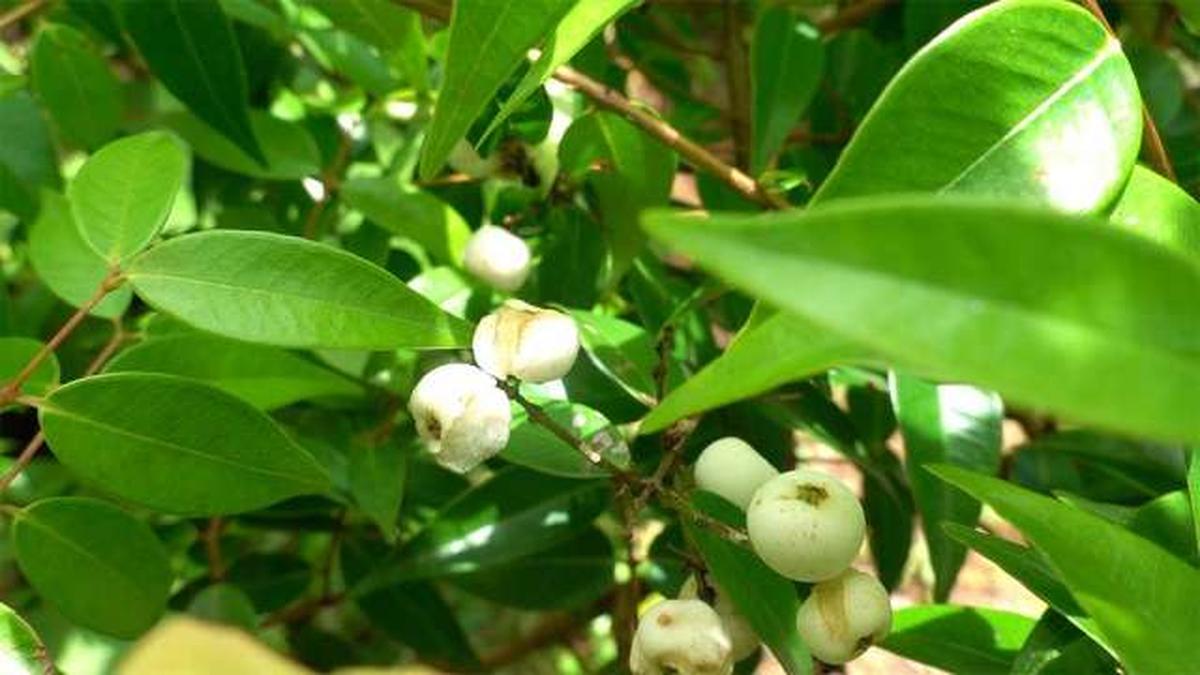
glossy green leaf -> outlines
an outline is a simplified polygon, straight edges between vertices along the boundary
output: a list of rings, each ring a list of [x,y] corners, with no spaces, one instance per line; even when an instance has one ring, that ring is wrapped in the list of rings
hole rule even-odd
[[[1200,313],[1194,312],[1194,299],[1200,292],[1200,270],[1190,260],[1091,219],[1038,209],[963,198],[914,196],[859,200],[804,212],[754,217],[727,215],[701,220],[657,213],[644,219],[653,236],[687,254],[734,285],[861,344],[897,366],[934,379],[967,382],[998,391],[1006,397],[1082,422],[1170,441],[1200,438],[1200,418],[1189,413],[1200,405],[1194,383],[1200,375]]]
[[[477,573],[450,577],[451,583],[475,595],[506,606],[534,610],[573,609],[599,597],[613,584],[614,554],[611,542],[599,529],[589,528],[575,538],[533,555]]]
[[[44,643],[31,626],[7,605],[0,604],[0,663],[11,670],[11,675],[42,675],[46,672],[53,672],[54,666]]]
[[[243,401],[214,387],[173,376],[144,373],[119,373],[80,379],[56,390],[40,409],[42,426],[54,455],[80,478],[107,491],[146,506],[171,513],[192,514],[234,513],[256,509],[295,495],[317,493],[327,489],[329,479],[315,459],[289,439],[272,420]]]
[[[258,144],[248,115],[246,73],[239,47],[231,25],[218,0],[119,0],[124,28],[153,73],[169,91],[199,117],[236,144],[258,162],[265,163],[266,159]]]
[[[1200,256],[1200,204],[1177,185],[1143,166],[1136,166],[1125,188],[1110,217],[1111,221],[1118,226],[1143,235],[1164,245],[1194,256]]]
[[[1048,559],[1080,605],[1089,613],[1129,673],[1171,672],[1200,658],[1200,646],[1193,637],[1200,628],[1200,608],[1191,599],[1200,594],[1200,572],[1147,540],[1096,516],[1001,481],[943,464],[934,469],[939,476],[986,503],[1017,527]]]
[[[1010,675],[1042,675],[1082,673],[1096,673],[1111,672],[1115,666],[1107,655],[1058,612],[1048,608],[1042,615],[1014,660]]]
[[[789,675],[811,673],[811,658],[795,627],[799,602],[793,584],[770,569],[751,551],[729,541],[700,525],[686,524],[685,529],[706,563],[713,579],[747,620]],[[743,516],[737,507],[710,493],[699,491],[693,494],[693,505],[700,510],[728,524],[742,525]]]
[[[173,136],[160,132],[150,132],[120,139],[103,147],[84,164],[67,189],[67,196],[78,227],[85,241],[108,262],[115,265],[140,251],[156,236],[165,222],[188,171],[188,155]]]
[[[469,340],[469,327],[418,295],[389,273],[342,250],[295,237],[256,232],[214,231],[175,238],[144,253],[130,264],[127,274],[138,295],[151,305],[197,328],[240,340],[291,347],[353,349],[433,348],[465,345]]]
[[[89,498],[66,497],[40,501],[21,511],[16,517],[12,530],[12,541],[22,572],[38,592],[74,622],[100,632],[124,638],[137,636],[155,622],[164,611],[171,580],[166,554],[161,544],[147,525],[109,503]]]
[[[974,675],[1008,675],[1015,658],[1036,624],[1030,618],[1006,611],[953,605],[929,604],[905,608],[894,613],[892,630],[879,646],[902,657],[954,673],[970,673]]]
[[[803,318],[785,313],[773,313],[761,323],[741,332],[722,355],[670,393],[646,416],[639,429],[641,433],[653,433],[684,417],[763,393],[777,386],[813,375],[840,363],[862,358],[863,349],[855,347],[847,340]]]
[[[607,285],[615,284],[630,266],[644,244],[644,236],[636,225],[640,212],[647,208],[664,205],[668,199],[675,173],[677,161],[674,153],[616,114],[605,112],[596,112],[577,119],[568,130],[559,148],[560,161],[564,171],[574,175],[583,174],[594,192],[602,223],[606,229],[610,258],[607,271]]]
[[[123,97],[118,80],[84,34],[67,25],[50,24],[40,30],[34,42],[30,63],[35,89],[63,136],[84,148],[95,148],[109,139],[117,132],[123,117]]]
[[[587,528],[608,503],[610,496],[607,483],[550,476],[514,467],[500,472],[447,504],[432,522],[402,550],[396,564],[365,580],[354,591],[356,595],[403,581],[476,572],[505,564],[547,549],[574,537]]]
[[[943,528],[950,537],[974,550],[992,562],[1098,642],[1105,644],[1096,624],[1080,607],[1057,574],[1037,552],[1025,546],[954,523],[946,523]]]
[[[265,162],[261,164],[228,138],[192,114],[181,112],[165,115],[162,122],[182,137],[199,157],[221,168],[252,177],[279,180],[294,180],[318,174],[321,169],[321,155],[310,134],[299,123],[284,121],[264,112],[251,111],[249,118],[252,131],[264,154]]]
[[[1127,178],[1139,149],[1141,125],[1140,99],[1133,73],[1115,38],[1081,6],[1052,0],[1001,0],[974,12],[955,23],[913,57],[893,79],[869,113],[814,199],[821,201],[885,193],[918,192],[960,192],[1034,201],[1070,211],[1095,212],[1115,200]]]
[[[1191,502],[1186,492],[1181,490],[1167,493],[1156,498],[1137,508],[1133,513],[1127,525],[1130,530],[1161,546],[1177,557],[1190,563],[1194,566],[1200,563],[1200,558],[1197,554],[1197,542]]]
[[[260,409],[269,410],[307,399],[329,396],[353,396],[362,393],[361,387],[347,378],[298,355],[281,350],[197,333],[186,333],[149,340],[119,353],[106,367],[106,372],[142,372],[171,374],[208,383],[243,399]]]
[[[950,488],[924,469],[928,464],[947,463],[988,474],[995,474],[1000,463],[1003,404],[995,394],[964,385],[937,385],[909,375],[894,373],[889,381],[894,406],[904,440],[907,473],[922,520],[930,560],[935,576],[933,595],[935,602],[946,601],[966,557],[967,548],[945,535],[942,523],[952,522],[971,527],[977,522],[982,506],[978,501]]]
[[[570,446],[542,426],[530,421],[522,409],[514,410],[509,442],[499,455],[505,460],[543,473],[561,477],[592,478],[606,475],[606,471],[586,458],[574,447]],[[542,404],[543,410],[556,422],[571,431],[608,460],[622,466],[629,462],[629,450],[619,431],[601,413],[582,405],[559,401]]]
[[[61,299],[73,306],[80,307],[94,295],[108,274],[109,264],[85,242],[77,226],[68,201],[57,193],[44,189],[41,196],[42,205],[37,220],[33,223],[29,237],[29,252],[30,262],[42,281]],[[120,316],[127,308],[132,297],[132,290],[126,285],[111,291],[90,313],[105,318]]]
[[[397,536],[397,522],[407,476],[408,456],[403,447],[395,443],[386,443],[379,445],[365,443],[352,445],[348,450],[348,474],[350,490],[357,504],[378,525],[388,543],[394,542]]]
[[[573,0],[494,0],[486,3],[456,3],[452,10],[443,83],[429,131],[422,149],[419,164],[421,177],[428,180],[440,170],[453,149],[504,82],[526,58],[528,50],[539,44],[573,5]]]
[[[638,0],[576,0],[546,39],[539,56],[524,74],[489,125],[484,136],[488,136],[515,112],[534,91],[551,77],[555,69],[566,64],[598,34],[607,25],[636,4]]]
[[[395,178],[353,178],[343,186],[341,195],[352,207],[360,211],[373,222],[394,234],[412,239],[426,249],[435,259],[450,265],[460,265],[467,240],[471,237],[471,229],[456,209],[431,194],[411,188],[403,188]]]
[[[820,31],[802,16],[784,5],[764,8],[755,24],[751,45],[752,130],[751,171],[757,176],[782,146],[816,92],[822,76],[824,61],[824,52]]]
[[[23,370],[43,348],[43,344],[34,339],[15,337],[0,337],[0,384],[8,382]],[[60,376],[60,367],[56,356],[52,352],[31,374],[20,389],[20,393],[37,396],[42,396],[58,385]]]
[[[593,360],[599,369],[619,385],[634,398],[648,404],[653,401],[655,390],[654,372],[658,366],[658,359],[654,337],[643,328],[618,318],[593,312],[573,311],[571,315],[579,330],[581,346]]]

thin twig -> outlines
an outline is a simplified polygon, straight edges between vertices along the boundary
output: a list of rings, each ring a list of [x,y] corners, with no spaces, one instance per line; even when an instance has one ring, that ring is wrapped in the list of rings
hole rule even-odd
[[[28,1],[8,11],[0,16],[0,30],[4,29],[36,11],[46,4],[47,0],[28,0]]]
[[[313,616],[322,609],[339,604],[345,597],[345,593],[336,593],[307,599],[288,606],[264,618],[260,624],[260,628],[267,628],[274,625],[299,623]]]
[[[1143,103],[1142,107],[1143,127],[1143,154],[1150,160],[1156,171],[1173,182],[1177,182],[1177,176],[1160,134],[1147,106]],[[1113,39],[1118,39],[1114,29],[1107,19],[1097,0],[1080,0],[1081,4],[1102,24]]]
[[[223,560],[220,541],[221,534],[224,526],[224,521],[219,517],[212,517],[202,536],[209,566],[209,575],[213,582],[221,582],[225,579],[226,570]]]
[[[44,443],[45,438],[43,432],[39,431],[30,441],[21,452],[13,464],[0,478],[0,491],[6,490],[13,481],[32,461]]]
[[[617,501],[622,520],[622,529],[626,551],[626,565],[628,569],[628,578],[617,590],[613,611],[613,633],[617,647],[619,665],[629,663],[630,654],[637,621],[637,609],[641,595],[641,586],[638,571],[639,564],[636,533],[638,517],[641,507],[636,497],[627,490],[620,490]]]
[[[14,378],[8,381],[0,392],[0,406],[14,401],[20,393],[20,388],[34,373],[43,362],[62,344],[97,305],[113,290],[123,282],[120,272],[114,269],[102,281],[94,294],[76,310],[51,338]]]
[[[751,140],[749,118],[751,105],[749,88],[750,70],[748,65],[746,48],[742,36],[742,0],[725,0],[724,29],[726,56],[726,79],[729,96],[730,124],[733,142],[735,162],[738,167],[745,168],[749,166],[749,156]]]
[[[339,143],[333,159],[329,166],[323,171],[320,177],[323,192],[320,199],[316,200],[308,212],[302,230],[304,238],[315,239],[319,233],[320,220],[328,203],[333,199],[341,184],[341,176],[349,159],[352,142],[350,135],[344,131],[339,131]]]

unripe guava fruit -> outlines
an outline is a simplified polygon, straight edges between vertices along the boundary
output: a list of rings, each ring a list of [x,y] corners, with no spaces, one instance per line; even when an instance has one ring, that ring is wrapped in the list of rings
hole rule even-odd
[[[724,591],[715,582],[711,583],[715,596],[711,605],[717,613],[731,642],[731,655],[734,662],[741,661],[757,651],[760,641],[747,619],[737,609]],[[696,576],[690,576],[679,591],[678,599],[699,599],[699,591]]]
[[[501,380],[513,376],[527,382],[542,383],[558,379],[566,375],[575,362],[579,348],[579,332],[571,316],[555,310],[538,308],[517,300],[510,300],[481,320],[475,330],[472,343],[474,358],[479,367]]]
[[[782,575],[795,580],[814,582],[833,578],[848,567],[861,547],[865,532],[865,519],[861,505],[853,493],[842,483],[832,476],[814,471],[799,469],[781,474],[762,485],[754,495],[747,510],[747,527],[753,549],[766,564]]]
[[[733,437],[725,437],[710,443],[701,453],[694,466],[694,476],[698,487],[717,494],[745,510],[759,487],[779,474],[777,470],[743,440]]]
[[[701,600],[666,600],[653,606],[641,618],[632,642],[629,667],[633,675],[664,675],[671,672],[680,675],[729,675],[732,671],[731,643],[715,610]]]
[[[816,584],[797,613],[797,630],[813,655],[825,663],[842,664],[861,655],[864,651],[887,635],[891,625],[891,609],[887,591],[875,577],[851,568],[835,578]]]
[[[507,397],[496,385],[495,379],[472,365],[455,363],[440,366],[425,374],[414,389],[409,401],[409,409],[414,419],[417,432],[440,465],[460,473],[465,472],[498,453],[508,443],[511,408]]]
[[[467,242],[464,252],[464,266],[471,275],[500,291],[511,293],[519,289],[524,283],[530,271],[531,261],[531,254],[528,246],[524,240],[503,228],[492,225],[485,225],[476,230]]]

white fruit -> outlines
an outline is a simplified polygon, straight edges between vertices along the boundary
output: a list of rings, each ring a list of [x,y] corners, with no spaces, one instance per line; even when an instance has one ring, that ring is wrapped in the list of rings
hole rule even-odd
[[[644,614],[640,621],[632,643],[629,666],[634,675],[663,675],[668,672],[680,675],[729,675],[732,671],[731,643],[716,612],[704,602],[697,600],[666,600],[655,605]]]
[[[458,141],[447,158],[447,164],[455,171],[476,178],[486,178],[492,175],[496,170],[496,163],[493,158],[483,159],[468,141],[464,139]]]
[[[737,609],[724,592],[715,582],[710,582],[715,594],[713,605],[731,642],[731,658],[736,662],[743,660],[757,651],[760,641],[749,622]],[[688,578],[679,591],[679,599],[698,599],[697,577],[693,576]]]
[[[524,283],[530,271],[531,257],[530,249],[524,240],[503,228],[492,225],[484,225],[474,232],[466,245],[464,253],[464,266],[471,275],[501,291],[510,292],[518,290]]]
[[[504,379],[513,376],[527,382],[542,383],[556,380],[567,374],[575,362],[579,348],[579,333],[574,321],[570,316],[554,310],[538,308],[517,300],[510,300],[481,320],[475,330],[472,344],[475,361],[481,368],[497,378]]]
[[[747,527],[753,549],[765,563],[779,573],[792,579],[811,582],[829,579],[837,575],[848,567],[861,547],[865,532],[865,520],[862,508],[854,494],[836,478],[822,473],[805,470],[794,470],[777,476],[760,487],[753,497],[747,511]]]
[[[745,510],[759,487],[779,474],[777,470],[756,452],[754,448],[743,440],[733,437],[725,437],[712,442],[701,453],[693,467],[697,487],[717,494]]]
[[[409,401],[409,409],[415,421],[417,432],[440,465],[461,473],[466,472],[501,451],[508,442],[511,410],[507,397],[496,385],[495,379],[470,364],[455,363],[441,366],[425,374],[414,389]]]
[[[797,614],[797,630],[815,657],[828,664],[842,664],[862,654],[866,649],[886,636],[891,627],[891,609],[887,592],[880,582],[871,576],[853,569],[849,569],[836,578],[816,584]]]

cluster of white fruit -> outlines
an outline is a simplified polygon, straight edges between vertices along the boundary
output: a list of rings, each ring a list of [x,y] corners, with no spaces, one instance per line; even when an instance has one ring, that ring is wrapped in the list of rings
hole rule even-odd
[[[419,435],[440,464],[457,472],[466,472],[498,453],[507,445],[511,420],[511,405],[496,381],[513,377],[526,382],[543,383],[562,378],[573,366],[579,347],[579,336],[574,321],[567,315],[554,310],[538,308],[517,300],[509,300],[481,320],[473,335],[472,347],[476,365],[453,363],[437,367],[423,376],[410,395],[409,407]]]
[[[707,446],[694,465],[696,486],[719,495],[746,510],[748,532],[753,549],[766,565],[787,578],[815,584],[795,617],[797,631],[815,657],[832,665],[852,660],[889,632],[892,614],[886,589],[873,577],[850,567],[862,544],[865,533],[865,518],[858,500],[846,486],[832,476],[802,469],[780,474],[748,444],[738,438],[723,438]],[[637,675],[657,675],[670,669],[682,675],[724,675],[732,672],[734,663],[755,651],[758,641],[745,618],[738,613],[720,588],[716,586],[713,607],[698,599],[694,578],[681,590],[679,599],[662,601],[650,609],[641,620],[632,645],[630,668]]]

